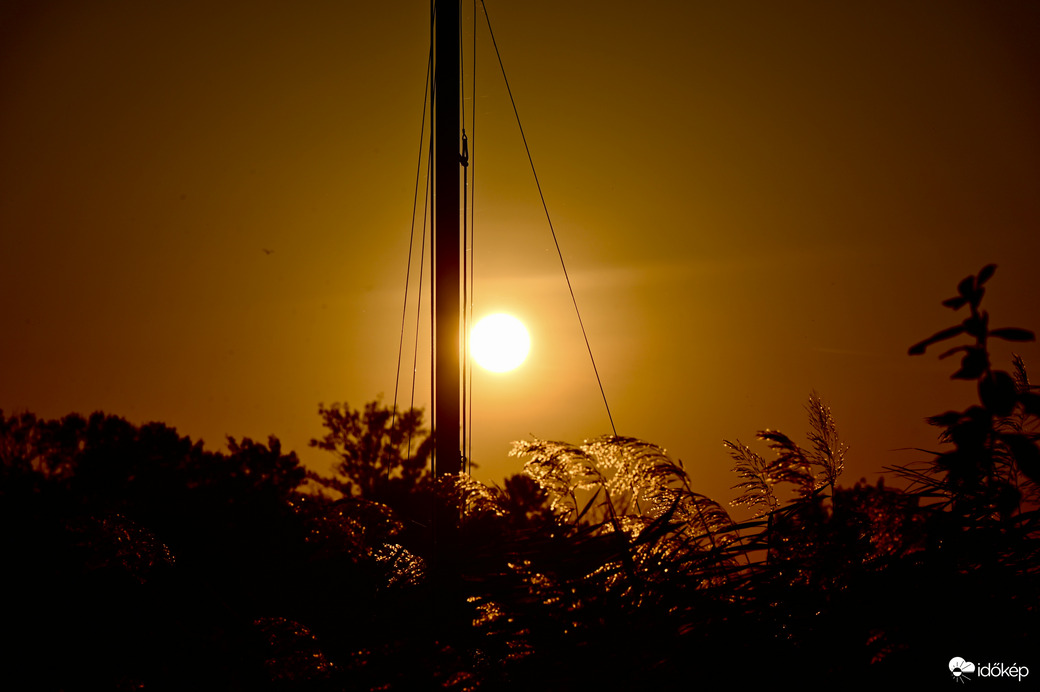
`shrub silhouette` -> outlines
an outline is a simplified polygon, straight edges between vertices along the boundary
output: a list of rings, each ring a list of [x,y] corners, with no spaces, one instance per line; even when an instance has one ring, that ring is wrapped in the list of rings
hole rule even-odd
[[[968,305],[970,314],[959,324],[941,331],[909,348],[910,355],[922,355],[929,346],[963,334],[974,338],[974,343],[951,348],[941,354],[940,358],[963,352],[961,365],[951,378],[977,381],[979,404],[962,411],[950,411],[931,417],[928,422],[943,429],[940,441],[954,444],[954,449],[938,455],[922,473],[905,468],[904,474],[947,503],[965,525],[1001,523],[1020,513],[1023,496],[1032,497],[1034,506],[1040,474],[1040,449],[1036,447],[1037,433],[1027,431],[1029,421],[1040,417],[1040,395],[1029,384],[1024,364],[1020,358],[1015,357],[1015,375],[992,368],[987,346],[990,337],[1019,342],[1035,340],[1034,332],[1018,328],[989,328],[989,315],[981,306],[985,284],[995,271],[995,265],[987,265],[975,276],[966,277],[958,286],[958,295],[942,302],[954,311]]]
[[[137,426],[104,413],[45,422],[29,414],[0,418],[0,544],[9,570],[8,658],[41,689],[186,688],[304,690],[500,690],[749,685],[805,673],[808,686],[851,680],[861,684],[940,680],[952,655],[1030,665],[1038,642],[1037,420],[1040,398],[1017,356],[1010,373],[992,367],[989,339],[1028,340],[1033,333],[1017,328],[990,329],[981,302],[993,265],[962,281],[947,307],[969,310],[965,320],[911,347],[911,354],[963,335],[971,340],[944,353],[962,356],[955,378],[976,382],[979,404],[932,417],[948,450],[892,471],[910,484],[903,490],[878,483],[838,486],[847,451],[830,411],[815,392],[809,396],[807,445],[773,429],[756,434],[769,451],[762,455],[738,440],[725,443],[737,477],[735,506],[749,509],[750,519],[735,521],[720,503],[695,492],[682,464],[648,441],[616,436],[575,444],[534,439],[514,444],[526,471],[497,489],[465,477],[429,480],[429,440],[417,410],[396,417],[377,401],[356,412],[345,406],[318,407],[329,433],[314,444],[340,459],[336,478],[309,477],[336,494],[305,492],[303,467],[278,441],[228,440],[228,453],[212,453],[160,423]],[[460,521],[456,546],[446,552],[422,529],[439,502],[456,508]]]
[[[268,444],[229,440],[230,454],[210,453],[158,422],[136,427],[119,417],[97,413],[85,418],[73,414],[58,421],[43,421],[30,414],[8,417],[0,413],[2,548],[9,578],[9,606],[4,623],[16,645],[6,652],[29,672],[40,689],[64,689],[84,685],[111,689],[130,688],[146,680],[177,686],[202,678],[219,687],[261,682],[248,661],[254,646],[246,613],[258,599],[264,599],[298,555],[292,548],[295,531],[286,502],[305,475],[294,454],[283,454],[275,437]]]

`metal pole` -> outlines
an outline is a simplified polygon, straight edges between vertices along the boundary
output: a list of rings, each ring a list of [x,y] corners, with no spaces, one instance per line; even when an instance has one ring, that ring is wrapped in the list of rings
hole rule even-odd
[[[435,471],[437,476],[455,475],[461,471],[460,404],[460,158],[459,14],[458,0],[436,0],[435,17],[434,85],[434,156],[434,215],[433,238],[435,253],[434,297],[435,323],[434,428],[435,438]]]

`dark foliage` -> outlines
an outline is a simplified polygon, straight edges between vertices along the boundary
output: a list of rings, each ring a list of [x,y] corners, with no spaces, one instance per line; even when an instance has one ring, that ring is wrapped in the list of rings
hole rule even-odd
[[[248,440],[229,440],[230,454],[210,453],[160,423],[134,427],[122,418],[96,413],[86,419],[72,414],[58,421],[40,421],[30,414],[0,418],[3,481],[0,485],[0,516],[9,606],[4,621],[11,660],[26,668],[42,689],[134,689],[145,680],[192,687],[197,679],[209,679],[219,686],[250,685],[254,680],[255,635],[240,615],[249,603],[270,599],[288,565],[298,560],[288,500],[305,475],[294,454],[283,454],[276,438],[265,445]]]
[[[429,467],[434,440],[423,427],[423,412],[418,409],[398,412],[375,401],[367,404],[363,411],[353,410],[348,405],[336,403],[329,407],[319,404],[319,414],[327,431],[321,440],[311,439],[310,446],[333,453],[338,460],[333,478],[311,473],[311,478],[326,487],[340,492],[346,496],[355,496],[393,506],[406,503],[415,492],[425,489],[431,478]]]
[[[970,309],[966,320],[911,347],[914,354],[947,339],[967,336],[956,378],[976,381],[979,404],[932,417],[946,450],[924,462],[892,470],[910,484],[904,490],[861,482],[848,489],[837,485],[847,453],[830,410],[815,393],[809,397],[807,446],[774,429],[758,432],[764,455],[739,442],[726,442],[738,477],[736,505],[753,516],[738,522],[721,505],[691,489],[684,468],[652,443],[609,436],[579,445],[540,440],[517,443],[513,453],[525,458],[525,472],[497,489],[462,476],[431,481],[427,467],[430,445],[418,410],[396,415],[375,401],[360,412],[345,406],[319,407],[328,434],[312,444],[337,455],[336,476],[317,477],[320,493],[303,492],[306,473],[273,437],[266,444],[228,439],[228,453],[209,452],[160,423],[137,426],[103,413],[44,422],[29,414],[0,418],[0,544],[7,568],[6,675],[31,680],[33,689],[427,690],[742,687],[788,679],[813,687],[901,682],[942,685],[952,656],[1035,665],[1040,600],[1037,493],[1039,397],[1018,357],[1010,374],[991,366],[988,339],[1028,340],[1033,333],[1017,328],[990,329],[981,302],[993,265],[962,281],[946,307]]]

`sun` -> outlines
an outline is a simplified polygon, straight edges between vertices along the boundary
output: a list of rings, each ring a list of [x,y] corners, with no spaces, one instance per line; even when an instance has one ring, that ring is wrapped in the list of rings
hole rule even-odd
[[[525,360],[530,348],[530,337],[522,322],[513,316],[503,313],[496,313],[483,318],[472,328],[470,344],[472,356],[481,367],[494,372],[505,372],[516,368]]]

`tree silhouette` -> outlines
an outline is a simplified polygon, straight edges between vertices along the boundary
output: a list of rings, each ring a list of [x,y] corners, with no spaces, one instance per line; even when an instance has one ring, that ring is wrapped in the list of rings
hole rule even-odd
[[[419,409],[396,412],[376,401],[367,403],[363,411],[351,409],[347,404],[319,405],[319,413],[327,432],[321,440],[311,439],[310,446],[332,452],[339,460],[335,468],[336,476],[330,478],[313,473],[309,476],[322,485],[339,491],[349,497],[354,496],[394,506],[406,501],[409,495],[428,483],[431,477],[429,462],[433,447],[432,437],[423,426],[423,412]]]
[[[736,505],[746,505],[755,516],[737,522],[716,502],[694,491],[683,465],[654,445],[634,438],[604,437],[578,445],[537,439],[515,444],[514,455],[526,457],[525,472],[494,488],[463,475],[432,482],[427,466],[432,445],[418,410],[395,414],[376,400],[357,412],[344,405],[318,406],[327,435],[310,443],[337,456],[335,477],[309,475],[278,440],[227,439],[227,452],[213,452],[159,422],[137,425],[104,413],[42,421],[30,413],[0,418],[0,552],[5,562],[4,651],[8,679],[29,678],[33,689],[455,690],[715,687],[773,682],[793,669],[812,672],[812,681],[932,682],[944,677],[951,656],[1030,664],[1040,630],[1040,515],[1036,508],[1040,397],[1017,356],[1011,373],[991,366],[987,339],[1028,340],[1031,331],[990,327],[980,299],[993,266],[962,281],[948,308],[971,307],[966,320],[911,347],[916,354],[945,339],[966,335],[974,341],[946,352],[963,356],[955,377],[976,382],[979,404],[933,417],[945,448],[919,464],[896,469],[911,487],[836,486],[846,455],[830,412],[815,394],[810,397],[808,445],[770,429],[757,434],[770,451],[762,456],[738,441],[726,444],[738,478]],[[451,503],[461,528],[448,556],[417,527],[436,502]],[[306,476],[339,493],[302,491]]]
[[[291,583],[292,566],[301,561],[306,533],[287,502],[305,475],[294,454],[283,454],[276,437],[267,444],[229,439],[230,453],[210,452],[160,422],[136,426],[119,417],[96,412],[87,418],[74,414],[55,421],[40,420],[31,414],[7,417],[0,412],[0,552],[4,557],[9,590],[4,626],[14,643],[5,653],[42,689],[137,689],[147,683],[174,687],[253,688],[263,683],[262,668],[250,662],[258,656],[251,611],[261,602],[273,606]]]

